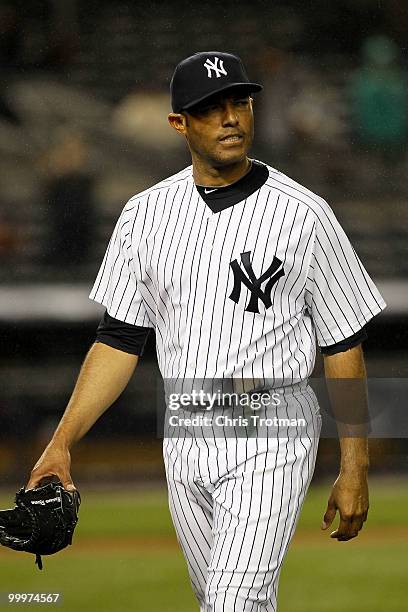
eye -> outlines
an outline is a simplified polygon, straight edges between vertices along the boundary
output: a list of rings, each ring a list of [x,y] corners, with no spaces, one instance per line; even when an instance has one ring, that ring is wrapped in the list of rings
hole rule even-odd
[[[198,109],[198,114],[203,115],[210,114],[208,113],[214,112],[219,109],[219,104],[212,104]]]
[[[247,106],[249,102],[248,98],[242,98],[244,99],[239,99],[235,101],[235,104],[242,107],[246,107]]]

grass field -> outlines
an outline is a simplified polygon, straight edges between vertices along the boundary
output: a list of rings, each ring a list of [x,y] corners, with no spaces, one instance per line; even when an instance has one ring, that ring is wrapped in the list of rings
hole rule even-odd
[[[62,592],[62,606],[47,605],[41,607],[73,611],[128,612],[198,612],[198,607],[192,594],[183,557],[177,546],[167,507],[166,493],[164,489],[137,491],[132,495],[113,491],[99,492],[82,490],[83,503],[73,546],[52,557],[44,557],[44,569],[41,573],[34,564],[34,557],[0,548],[0,593],[12,592]],[[279,594],[279,612],[402,612],[407,609],[408,541],[408,524],[406,516],[408,504],[408,484],[401,480],[372,480],[369,519],[360,535],[352,541],[339,543],[318,529],[325,507],[330,485],[311,485],[299,525],[282,570]],[[12,493],[1,492],[0,507],[11,507]]]

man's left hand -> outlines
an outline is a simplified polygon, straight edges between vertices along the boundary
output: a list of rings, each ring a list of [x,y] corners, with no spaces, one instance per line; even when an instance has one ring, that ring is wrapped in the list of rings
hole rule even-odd
[[[348,473],[340,473],[332,488],[332,491],[328,501],[328,505],[321,526],[322,531],[326,529],[332,524],[338,509],[340,517],[340,523],[338,528],[330,534],[330,538],[334,538],[340,541],[347,541],[357,536],[367,518],[369,503],[369,498],[367,478],[367,472],[364,470]]]

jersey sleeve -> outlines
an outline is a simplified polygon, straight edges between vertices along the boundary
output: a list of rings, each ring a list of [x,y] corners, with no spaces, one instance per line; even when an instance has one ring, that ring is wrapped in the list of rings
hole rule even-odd
[[[384,309],[386,304],[374,283],[368,274],[345,233],[328,204],[324,201],[316,216],[314,244],[311,256],[306,286],[306,302],[314,324],[319,347],[329,346],[348,338],[363,328],[365,324]]]
[[[144,327],[155,328],[141,293],[141,284],[137,277],[133,259],[131,236],[135,221],[134,216],[129,213],[129,209],[125,207],[115,227],[94,284],[88,297],[93,300],[105,306],[109,315],[123,322]]]

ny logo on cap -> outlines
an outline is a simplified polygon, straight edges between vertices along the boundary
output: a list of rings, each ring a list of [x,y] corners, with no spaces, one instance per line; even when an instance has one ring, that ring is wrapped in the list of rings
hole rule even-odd
[[[244,267],[246,275],[235,258],[230,264],[234,274],[234,286],[229,298],[238,303],[240,296],[241,284],[245,285],[251,293],[250,301],[245,309],[247,312],[259,313],[258,300],[262,301],[266,309],[272,306],[271,296],[271,292],[274,285],[285,273],[282,266],[283,262],[275,256],[271,264],[266,271],[261,274],[259,278],[256,278],[250,259],[251,251],[241,253],[241,261]],[[261,288],[261,284],[268,279],[263,292]]]
[[[208,78],[212,78],[212,72],[213,70],[217,78],[221,77],[222,74],[226,76],[228,72],[224,69],[223,60],[221,60],[217,57],[214,57],[214,61],[208,58],[204,64],[204,66],[207,70]]]

